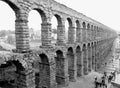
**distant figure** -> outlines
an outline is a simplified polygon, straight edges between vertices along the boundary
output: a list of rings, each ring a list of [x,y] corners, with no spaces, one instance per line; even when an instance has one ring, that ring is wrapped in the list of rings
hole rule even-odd
[[[104,76],[106,79],[107,75],[107,72],[104,72]]]
[[[116,70],[112,73],[114,79],[115,81],[116,74]]]
[[[96,75],[94,79],[95,87],[96,88],[98,88],[97,78]]]
[[[105,67],[107,64],[108,63],[105,63]]]
[[[102,88],[107,88],[107,84],[105,82],[106,78],[105,80],[105,76],[103,76],[102,79],[102,83],[100,84],[104,87]]]
[[[108,83],[110,83],[112,81],[113,77],[112,75],[109,75],[108,79]]]

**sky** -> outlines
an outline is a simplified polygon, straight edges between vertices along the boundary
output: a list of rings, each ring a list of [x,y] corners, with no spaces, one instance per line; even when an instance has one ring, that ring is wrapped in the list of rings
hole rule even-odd
[[[120,0],[56,0],[57,2],[61,2],[60,3],[65,5],[81,13],[82,13],[87,16],[102,23],[111,28],[117,31],[120,31]],[[15,16],[14,12],[7,4],[2,1],[0,1],[0,30],[14,30],[15,28]],[[37,30],[41,28],[41,23],[40,19],[41,20],[40,16],[37,12],[33,11],[31,11],[31,13],[29,15],[28,21],[29,28],[34,27],[36,28],[34,29],[38,29]],[[56,21],[55,24],[56,26]],[[36,21],[37,21],[38,21],[37,23]],[[35,21],[36,23],[35,25]]]
[[[87,16],[102,23],[111,28],[117,31],[120,31],[120,0],[56,0],[56,1],[66,5],[67,6],[81,13],[82,13]]]

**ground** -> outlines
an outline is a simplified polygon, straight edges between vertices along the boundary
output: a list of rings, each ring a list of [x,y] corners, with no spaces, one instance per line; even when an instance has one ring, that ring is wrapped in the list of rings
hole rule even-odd
[[[92,71],[92,72],[85,76],[79,77],[76,82],[70,82],[69,86],[67,87],[62,87],[65,88],[94,88],[94,78],[96,75],[99,79],[101,77],[103,72],[105,72],[105,71],[109,73],[114,71],[116,68],[119,69],[119,59],[117,59],[115,58],[115,54],[116,42],[115,44],[112,51],[111,51],[106,59],[104,59],[103,63],[101,64],[103,64],[100,69],[96,72]],[[120,79],[119,81],[120,77],[120,74],[118,74],[116,78],[115,82],[120,83]],[[111,83],[110,85],[109,83],[107,88],[110,88]],[[104,64],[107,63],[106,65]],[[112,60],[113,58],[113,62]]]
[[[96,72],[93,71],[90,73],[86,76],[85,76],[78,78],[76,82],[70,82],[70,83],[68,87],[62,87],[65,88],[94,88],[94,78],[95,76],[100,77],[102,75]]]

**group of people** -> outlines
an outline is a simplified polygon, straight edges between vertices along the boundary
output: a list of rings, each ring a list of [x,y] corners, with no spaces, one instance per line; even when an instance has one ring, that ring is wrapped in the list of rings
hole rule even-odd
[[[95,85],[95,88],[107,88],[107,84],[109,83],[113,80],[115,80],[115,72],[116,71],[112,72],[108,75],[107,74],[105,71],[102,77],[98,79],[96,76],[94,81]]]

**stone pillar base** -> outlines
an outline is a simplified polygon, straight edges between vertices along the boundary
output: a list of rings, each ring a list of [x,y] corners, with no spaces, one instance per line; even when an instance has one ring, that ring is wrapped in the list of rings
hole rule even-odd
[[[69,79],[71,82],[75,82],[76,80],[75,70],[71,69],[69,69]]]
[[[78,70],[77,75],[78,77],[82,76],[82,65],[79,65],[78,63],[77,68],[77,72]]]
[[[56,79],[58,85],[64,86],[68,86],[69,82],[69,77],[64,77],[56,76],[57,81]]]

